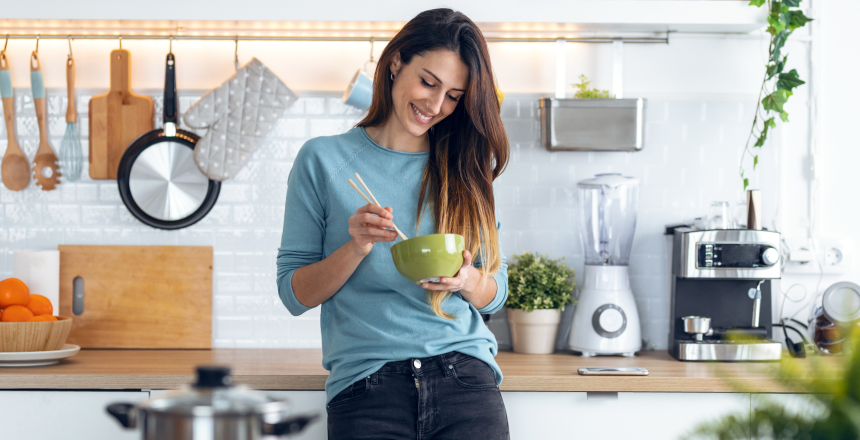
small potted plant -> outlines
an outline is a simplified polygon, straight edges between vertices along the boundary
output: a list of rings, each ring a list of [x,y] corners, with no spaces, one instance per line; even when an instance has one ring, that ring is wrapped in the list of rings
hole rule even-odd
[[[515,262],[508,266],[509,294],[506,302],[514,352],[532,354],[546,354],[553,353],[561,315],[565,305],[573,303],[572,293],[575,287],[573,279],[575,274],[573,269],[568,268],[563,258],[556,260],[537,254],[526,253],[519,255],[513,255]]]

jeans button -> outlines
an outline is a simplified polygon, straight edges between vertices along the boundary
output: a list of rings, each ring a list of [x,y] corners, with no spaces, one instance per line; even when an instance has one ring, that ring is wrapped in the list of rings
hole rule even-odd
[[[421,367],[421,361],[417,359],[416,358],[413,362],[413,364],[416,369],[420,369]]]

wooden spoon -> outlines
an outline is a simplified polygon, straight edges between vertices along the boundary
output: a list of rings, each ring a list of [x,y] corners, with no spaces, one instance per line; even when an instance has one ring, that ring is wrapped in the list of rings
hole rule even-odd
[[[58,160],[48,141],[48,132],[46,118],[46,109],[45,90],[37,52],[33,51],[31,57],[31,86],[40,133],[40,142],[33,163],[34,178],[36,185],[45,191],[54,190],[59,183],[60,176]]]
[[[18,191],[25,189],[29,185],[30,174],[29,161],[20,148],[15,137],[15,125],[14,100],[8,62],[5,51],[0,51],[0,95],[4,111],[4,116],[7,134],[7,148],[0,165],[0,173],[2,173],[2,182],[9,190]]]

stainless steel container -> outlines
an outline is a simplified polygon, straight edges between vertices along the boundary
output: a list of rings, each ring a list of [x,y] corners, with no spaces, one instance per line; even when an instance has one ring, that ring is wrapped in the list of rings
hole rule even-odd
[[[684,331],[687,333],[694,334],[696,341],[703,341],[703,335],[708,333],[711,329],[710,324],[711,319],[709,317],[693,316],[686,316],[682,318],[684,326]]]
[[[560,150],[603,151],[637,151],[644,148],[645,126],[645,111],[647,104],[646,99],[563,99],[539,98],[542,143],[550,151]]]
[[[195,384],[146,401],[138,405],[127,403],[115,403],[108,406],[106,410],[128,429],[140,428],[142,440],[251,440],[260,439],[264,436],[279,436],[290,435],[300,432],[318,416],[290,416],[287,402],[269,399],[264,393],[252,390],[245,386],[233,386],[229,368],[223,367],[197,367],[198,378]]]

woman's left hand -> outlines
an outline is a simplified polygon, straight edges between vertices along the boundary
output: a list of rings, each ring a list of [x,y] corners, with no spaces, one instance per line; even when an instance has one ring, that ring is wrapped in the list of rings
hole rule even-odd
[[[470,288],[474,286],[474,282],[479,280],[481,275],[472,265],[472,258],[471,253],[467,250],[463,250],[463,264],[457,274],[453,277],[441,277],[439,283],[434,283],[426,282],[421,284],[422,288],[437,291],[442,291],[459,292],[465,296],[469,296],[471,292]]]

